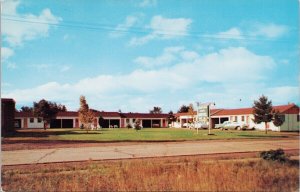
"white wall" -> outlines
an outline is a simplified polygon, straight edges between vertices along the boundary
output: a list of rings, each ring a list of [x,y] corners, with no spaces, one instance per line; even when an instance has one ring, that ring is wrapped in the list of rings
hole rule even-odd
[[[285,114],[285,120],[282,126],[276,127],[273,123],[273,122],[268,123],[269,128],[268,129],[268,130],[277,131],[299,131],[299,130],[300,127],[299,122],[297,122],[297,114]],[[253,128],[253,127],[258,130],[265,130],[265,123],[263,123],[257,124],[253,122],[254,116],[253,114],[247,114],[245,115],[239,115],[221,116],[214,116],[214,118],[219,118],[228,117],[229,119],[229,121],[235,121],[235,116],[237,116],[237,122],[244,123],[245,123],[250,127],[248,128]],[[248,124],[247,121],[247,115],[249,118]],[[244,121],[242,121],[242,116],[244,116]]]
[[[34,121],[31,123],[30,120],[32,118],[27,118],[28,128],[43,128],[44,126],[44,122],[43,121],[39,122],[38,123],[38,118],[33,118]],[[23,121],[21,122],[23,123]],[[23,125],[25,124],[21,124]]]

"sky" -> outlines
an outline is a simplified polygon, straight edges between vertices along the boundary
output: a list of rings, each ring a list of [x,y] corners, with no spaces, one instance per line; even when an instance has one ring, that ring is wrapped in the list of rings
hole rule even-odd
[[[276,106],[294,102],[299,105],[299,0],[188,0],[19,0],[2,0],[1,25],[2,42],[1,49],[1,98],[14,98],[18,109],[23,106],[32,106],[32,103],[44,99],[66,105],[68,110],[78,110],[80,94],[85,96],[90,108],[107,111],[138,112],[147,112],[155,106],[160,106],[165,114],[171,110],[176,112],[182,104],[215,102],[217,108],[232,108],[249,107],[262,95],[266,95]]]

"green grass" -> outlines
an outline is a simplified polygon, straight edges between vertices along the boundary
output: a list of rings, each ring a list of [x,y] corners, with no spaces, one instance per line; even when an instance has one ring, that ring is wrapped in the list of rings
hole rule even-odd
[[[105,142],[110,141],[171,141],[200,140],[223,139],[255,139],[278,138],[285,138],[298,135],[297,133],[292,133],[270,132],[266,135],[263,131],[228,131],[214,130],[210,131],[215,135],[207,135],[208,130],[199,130],[198,135],[196,130],[183,129],[167,128],[145,128],[139,131],[136,131],[132,129],[123,128],[119,129],[105,129],[94,131],[89,131],[88,134],[85,130],[75,129],[47,129],[46,131],[42,130],[20,130],[12,137],[20,139],[33,138],[37,138],[51,140],[78,140],[97,141],[101,141]]]

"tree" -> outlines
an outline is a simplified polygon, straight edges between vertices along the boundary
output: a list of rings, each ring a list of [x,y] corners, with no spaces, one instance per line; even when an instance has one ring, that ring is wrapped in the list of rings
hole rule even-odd
[[[66,107],[62,105],[57,105],[57,104],[53,102],[53,103],[44,99],[43,99],[38,102],[34,102],[33,105],[33,114],[38,117],[43,119],[44,123],[44,129],[46,130],[48,124],[50,123],[51,119],[53,119],[59,111],[67,110],[66,109]],[[28,108],[24,108],[25,110]]]
[[[184,113],[188,112],[189,107],[185,105],[182,105],[178,111],[178,113]]]
[[[141,120],[140,119],[136,119],[136,121],[134,123],[134,128],[136,131],[141,130],[142,126],[141,125]]]
[[[273,110],[273,124],[278,127],[279,126],[281,126],[284,122],[284,120],[280,114],[279,111]]]
[[[88,133],[88,129],[92,128],[91,127],[91,123],[92,124],[95,118],[95,115],[93,111],[89,109],[89,107],[84,96],[80,96],[80,108],[78,112],[79,112],[79,118],[80,122],[84,125],[83,126],[87,131]]]
[[[26,112],[33,113],[33,107],[23,106],[22,105],[20,112]]]
[[[152,114],[161,114],[162,112],[162,111],[161,107],[153,107],[153,110],[150,110],[149,113]]]
[[[195,117],[193,104],[190,104],[188,108],[188,115],[191,116],[191,120],[189,120],[189,123],[194,124]]]
[[[168,124],[171,124],[172,122],[176,121],[176,117],[174,116],[173,111],[170,111],[168,114],[167,120],[168,118]]]
[[[273,121],[274,125],[276,126],[280,126],[283,122],[283,121],[280,117],[279,112],[274,110],[272,106],[272,101],[267,99],[267,97],[263,95],[257,100],[259,101],[254,101],[253,110],[254,119],[252,120],[256,123],[260,123],[264,122],[265,124],[265,132],[267,135],[267,123]]]
[[[102,126],[99,128],[102,128],[104,123],[104,118],[100,115],[98,120],[99,126]]]

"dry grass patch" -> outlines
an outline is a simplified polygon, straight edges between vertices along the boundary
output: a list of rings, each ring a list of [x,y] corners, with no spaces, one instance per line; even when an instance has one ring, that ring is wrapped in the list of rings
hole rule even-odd
[[[263,160],[223,160],[205,161],[195,157],[182,157],[178,158],[152,159],[143,159],[115,161],[68,163],[22,166],[8,167],[4,167],[2,175],[3,189],[6,191],[294,191],[299,188],[298,177],[299,179],[298,161],[294,161],[294,164],[288,163],[282,164],[274,162],[267,162]]]

